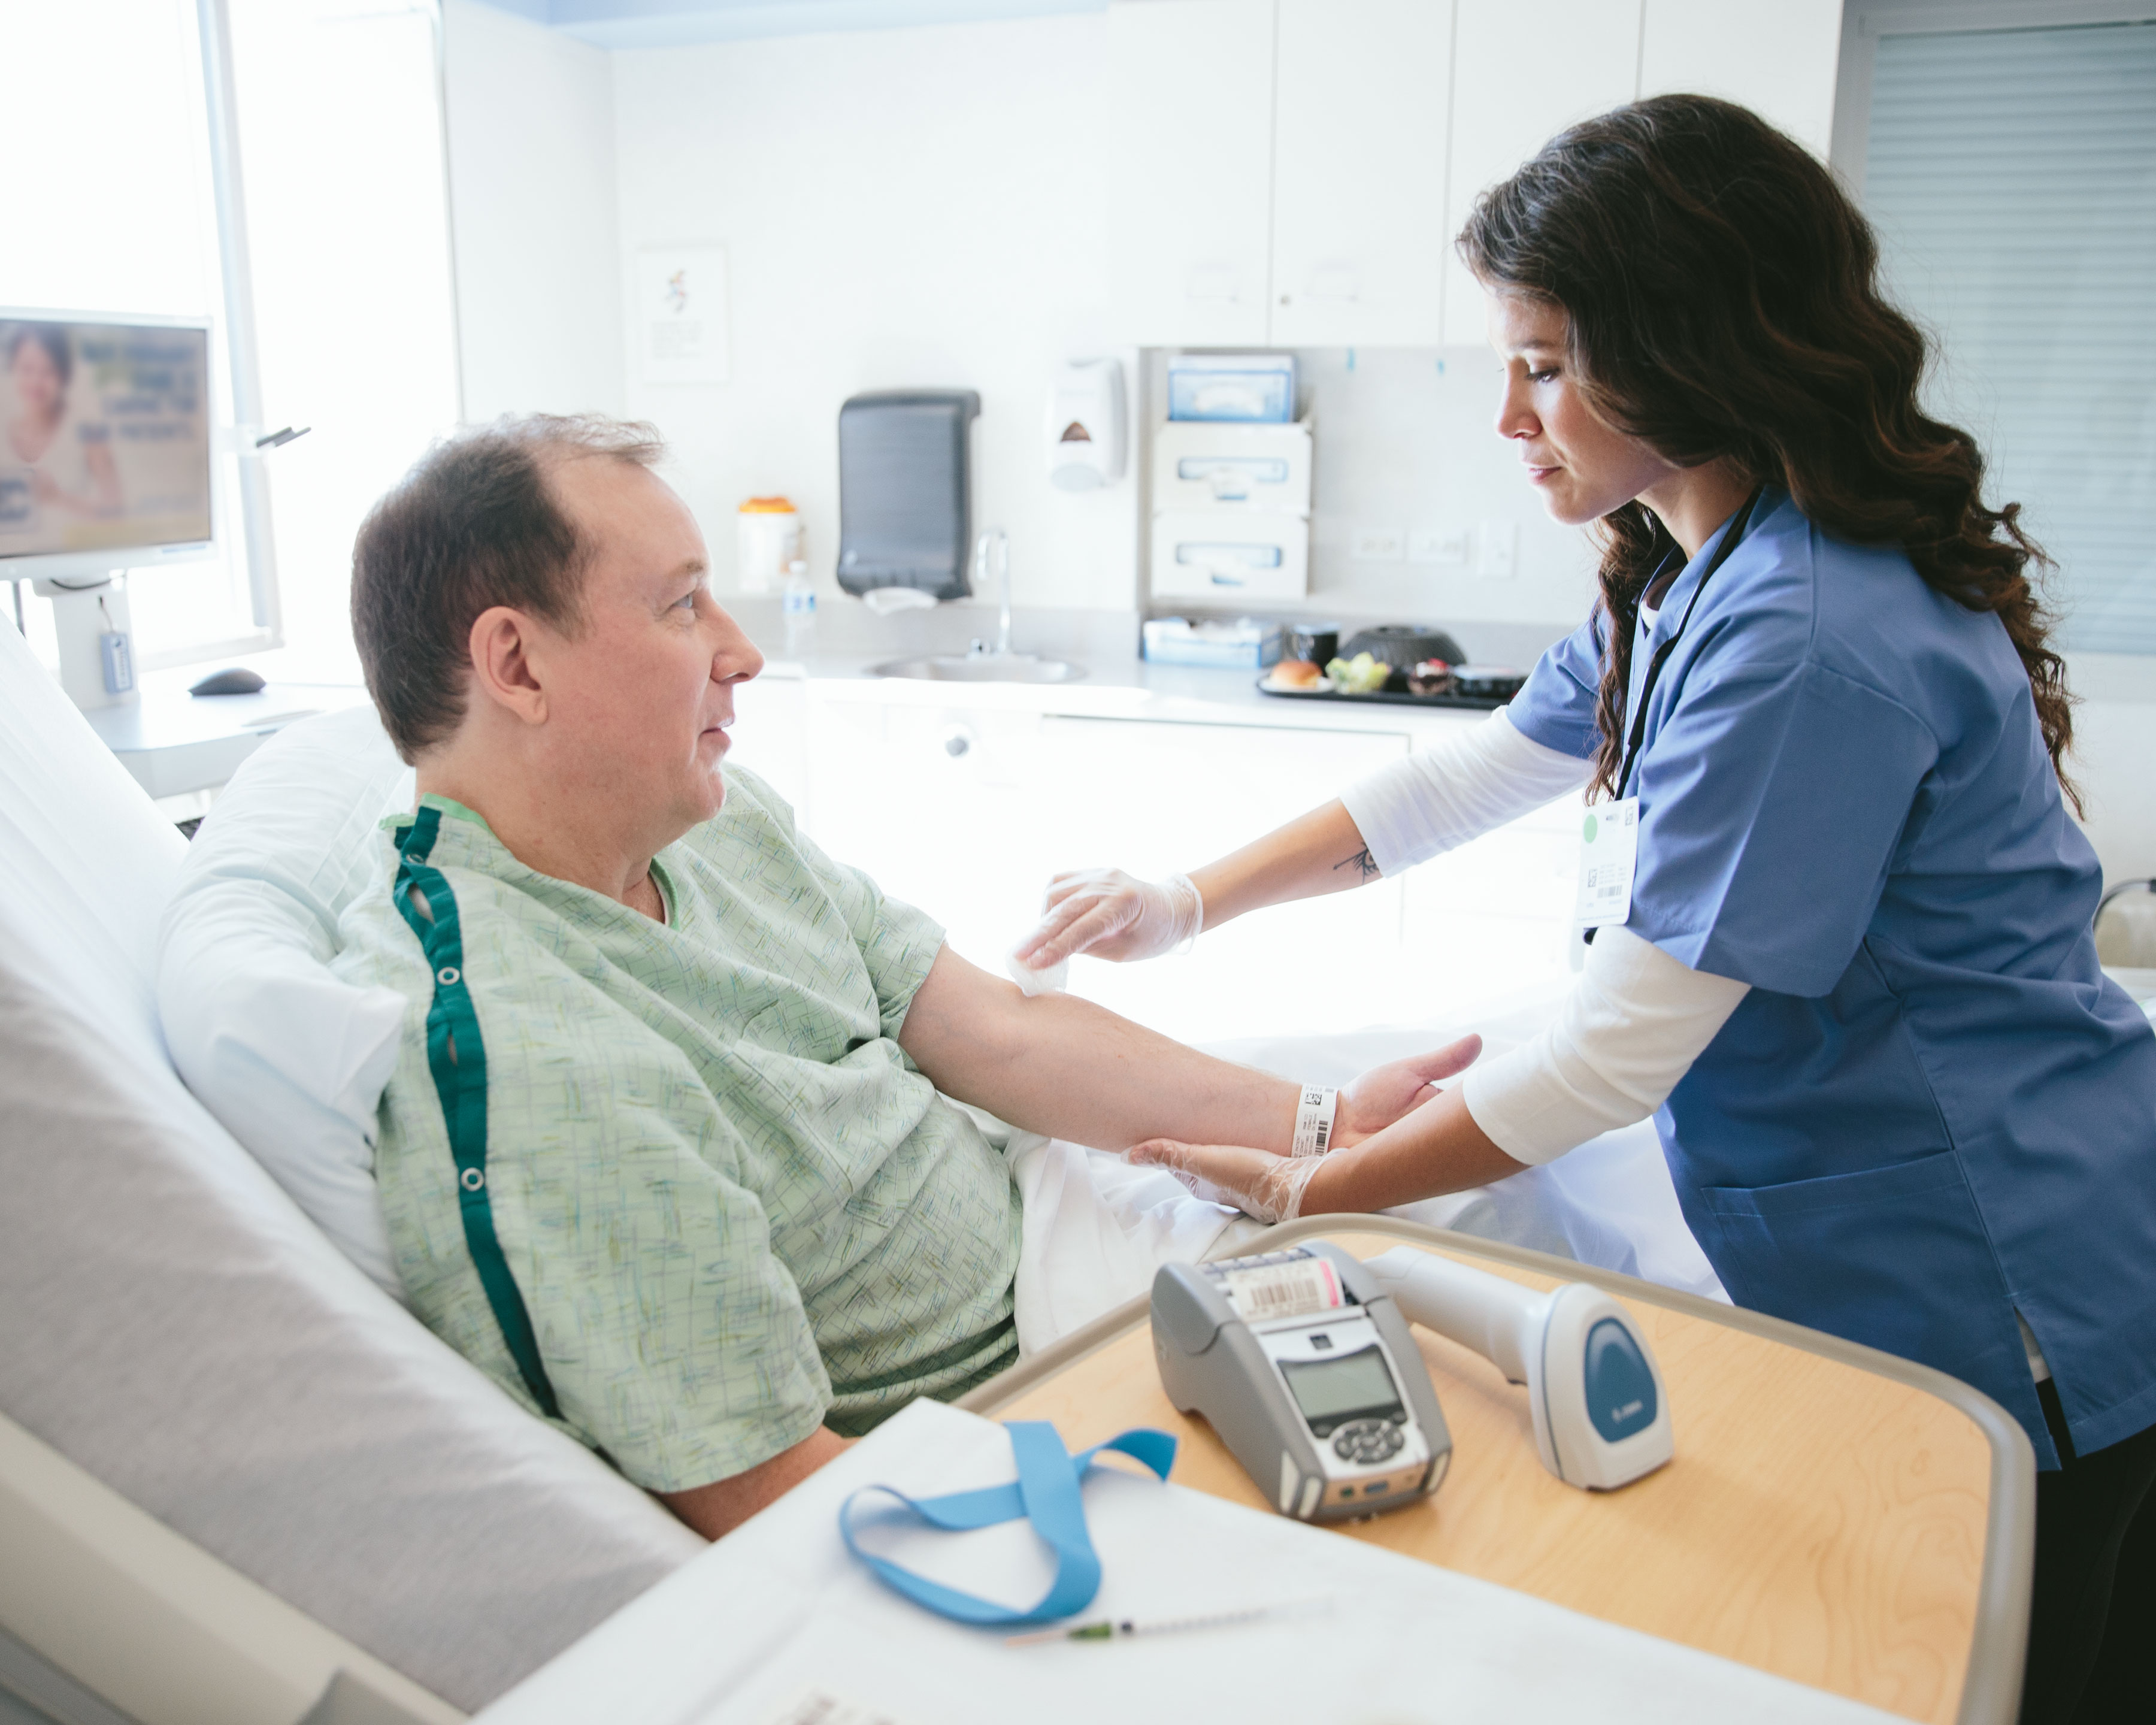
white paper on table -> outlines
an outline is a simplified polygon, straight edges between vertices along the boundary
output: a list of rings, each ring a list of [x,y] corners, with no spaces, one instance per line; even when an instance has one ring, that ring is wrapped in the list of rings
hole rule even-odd
[[[1003,1631],[966,1629],[938,1618],[888,1590],[845,1552],[835,1527],[839,1503],[860,1485],[887,1483],[916,1497],[986,1486],[1014,1477],[1008,1437],[995,1423],[927,1401],[916,1403],[484,1712],[478,1725],[521,1725],[603,1716],[616,1725],[772,1725],[813,1689],[906,1725],[1099,1725],[1101,1720],[1231,1718],[1253,1725],[1660,1725],[1671,1718],[1740,1719],[1754,1725],[1881,1725],[1890,1714],[1326,1531],[1130,1474],[1096,1472],[1084,1494],[1104,1584],[1080,1620],[1181,1618],[1324,1595],[1332,1609],[1174,1635],[1009,1649]],[[979,1595],[1029,1604],[1045,1590],[1051,1566],[1026,1523],[1015,1522],[957,1537],[880,1526],[864,1542],[907,1567]]]
[[[729,311],[726,249],[707,244],[644,248],[635,254],[631,316],[643,382],[719,383],[730,380]]]

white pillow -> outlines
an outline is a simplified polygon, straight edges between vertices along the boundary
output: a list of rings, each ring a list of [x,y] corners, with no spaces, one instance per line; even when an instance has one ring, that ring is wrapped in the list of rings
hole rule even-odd
[[[172,1061],[190,1089],[342,1251],[387,1291],[403,1300],[372,1175],[373,1138],[380,1097],[395,1065],[405,1000],[392,989],[355,988],[331,973],[339,913],[384,867],[385,845],[373,831],[382,814],[413,806],[413,773],[399,761],[371,704],[304,720],[285,729],[245,762],[197,832],[162,921],[157,962],[157,1005]]]

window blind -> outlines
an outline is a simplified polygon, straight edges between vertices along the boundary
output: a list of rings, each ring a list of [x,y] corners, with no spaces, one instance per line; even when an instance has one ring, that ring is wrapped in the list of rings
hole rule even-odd
[[[1927,398],[1932,411],[1973,431],[1989,457],[1987,501],[2022,501],[2025,523],[2057,561],[2062,644],[2084,650],[2156,654],[2156,23],[1883,36],[1877,44],[1865,187],[1866,209],[1880,229],[1889,290],[1939,341]]]

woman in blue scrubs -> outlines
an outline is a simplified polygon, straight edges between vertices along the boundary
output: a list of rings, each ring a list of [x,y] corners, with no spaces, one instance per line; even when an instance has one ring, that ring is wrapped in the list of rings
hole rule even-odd
[[[2156,1034],[2099,969],[2091,932],[2100,868],[2067,811],[2071,706],[2030,571],[2042,562],[2010,506],[1987,507],[1977,444],[1918,406],[1924,339],[1881,295],[1869,226],[1819,162],[1743,109],[1698,97],[1639,103],[1567,131],[1476,205],[1460,249],[1491,296],[1492,333],[1508,372],[1499,424],[1557,520],[1594,526],[1601,546],[1600,601],[1477,744],[1434,768],[1406,766],[1214,865],[1157,887],[1117,875],[1066,878],[1019,962],[1047,966],[1076,951],[1137,957],[1247,910],[1389,873],[1578,782],[1637,826],[1635,868],[1553,1042],[1485,1065],[1376,1139],[1301,1166],[1237,1147],[1152,1144],[1133,1153],[1234,1194],[1264,1216],[1378,1209],[1489,1181],[1653,1109],[1686,1219],[1737,1302],[1933,1365],[1981,1389],[2019,1418],[2039,1456],[2038,1559],[2025,1719],[2112,1717],[2114,1702],[2151,1712],[2156,1457]]]

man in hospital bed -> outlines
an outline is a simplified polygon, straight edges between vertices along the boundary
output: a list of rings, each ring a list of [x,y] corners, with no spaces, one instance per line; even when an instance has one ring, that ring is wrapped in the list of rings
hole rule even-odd
[[[400,1057],[382,1104],[375,1168],[398,1273],[423,1320],[525,1405],[558,1423],[715,1538],[916,1396],[954,1397],[1016,1359],[1013,1294],[1024,1217],[1009,1168],[953,1096],[1033,1132],[1114,1150],[1154,1136],[1289,1149],[1298,1087],[1201,1055],[1067,996],[1030,999],[949,952],[937,925],[798,835],[788,805],[752,774],[722,768],[735,690],[762,661],[707,590],[705,547],[688,508],[649,469],[662,452],[646,429],[592,419],[507,422],[435,448],[372,513],[355,546],[352,617],[368,685],[393,742],[417,771],[418,811],[392,824],[382,880],[344,913],[339,973],[407,998]],[[1352,1144],[1404,1113],[1474,1055],[1473,1041],[1370,1071],[1342,1092],[1333,1142]]]

